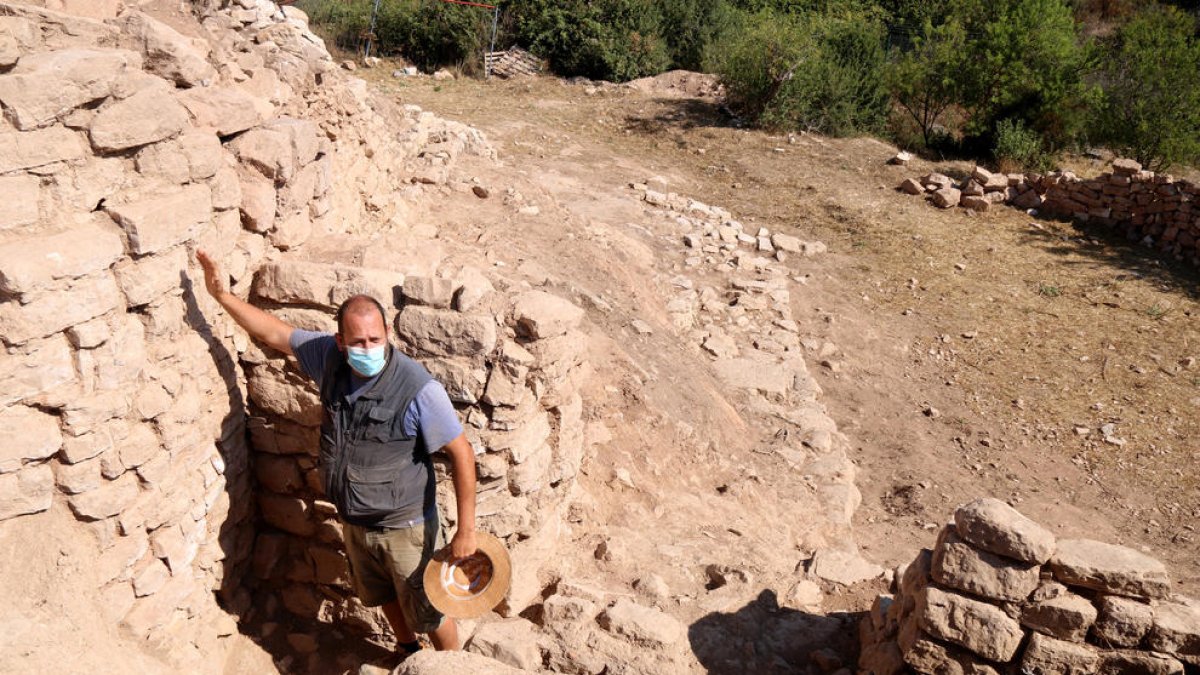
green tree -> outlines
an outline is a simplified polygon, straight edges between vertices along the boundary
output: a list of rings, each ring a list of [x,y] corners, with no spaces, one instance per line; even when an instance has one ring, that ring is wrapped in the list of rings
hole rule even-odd
[[[1195,19],[1174,8],[1155,6],[1142,11],[1119,31],[1107,51],[1097,74],[1105,95],[1097,115],[1097,127],[1102,139],[1115,151],[1135,159],[1151,169],[1161,170],[1176,164],[1200,162],[1200,40]]]
[[[515,16],[515,28],[518,40],[540,56],[549,60],[556,71],[564,76],[580,75],[594,79],[622,81],[661,72],[667,67],[670,61],[665,42],[662,38],[661,15],[657,6],[648,0],[517,0],[507,6]]]
[[[781,129],[803,129],[833,135],[846,135],[880,129],[889,108],[889,98],[882,78],[885,60],[883,26],[875,15],[860,12],[790,15],[768,10],[753,15],[743,29],[731,35],[713,50],[712,68],[723,78],[731,105],[763,126]]]
[[[960,21],[952,18],[937,27],[927,20],[918,35],[914,37],[912,51],[905,52],[889,64],[886,77],[889,89],[900,108],[911,117],[920,128],[925,146],[930,147],[934,127],[949,108],[961,100],[962,91],[957,73],[965,52],[967,33]]]
[[[1090,49],[1081,36],[1070,7],[1064,0],[1002,0],[998,3],[961,3],[969,38],[958,74],[963,82],[962,103],[969,113],[967,132],[988,141],[999,121],[1005,119],[1020,120],[1028,127],[1039,133],[1049,148],[1061,147],[1082,132],[1089,92],[1082,79],[1090,61]]]

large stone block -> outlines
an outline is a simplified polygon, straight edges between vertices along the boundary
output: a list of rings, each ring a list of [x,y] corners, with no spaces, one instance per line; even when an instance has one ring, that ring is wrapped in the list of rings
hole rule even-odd
[[[1053,534],[1003,502],[997,499],[987,498],[976,500],[958,508],[954,517],[958,535],[964,540],[983,550],[1017,560],[1041,564],[1047,561],[1055,551],[1055,538]]]
[[[77,375],[70,345],[66,337],[61,334],[46,339],[31,342],[19,348],[0,350],[0,405],[7,406],[14,402],[43,393],[75,380]]]
[[[1022,608],[1020,619],[1021,624],[1027,627],[1062,640],[1083,642],[1096,618],[1097,610],[1090,601],[1081,596],[1070,593],[1066,593],[1052,598],[1026,603]]]
[[[131,195],[129,200],[105,206],[105,210],[127,230],[131,251],[138,255],[150,254],[183,242],[194,237],[210,224],[213,215],[210,189],[207,185],[195,184],[180,188],[155,192],[145,195]]]
[[[1092,629],[1092,635],[1097,644],[1113,647],[1137,647],[1149,631],[1154,623],[1154,611],[1151,606],[1133,599],[1116,596],[1102,596],[1098,602],[1098,617]]]
[[[1178,660],[1163,654],[1157,654],[1149,652],[1126,650],[1102,651],[1100,666],[1098,671],[1099,675],[1184,675],[1184,665]]]
[[[241,198],[240,209],[244,226],[256,232],[264,233],[270,230],[274,223],[277,205],[277,193],[273,182],[263,177],[256,172],[243,170],[239,171]]]
[[[86,147],[79,133],[64,127],[57,126],[28,132],[0,132],[0,174],[19,170],[36,168],[57,162],[78,159],[84,156]]]
[[[913,639],[907,640],[900,646],[903,660],[912,670],[923,675],[998,675],[998,671],[973,654],[955,646],[942,644],[917,631]]]
[[[128,259],[119,264],[115,269],[118,282],[130,307],[136,307],[148,304],[163,294],[182,287],[188,264],[187,250],[180,245],[165,252],[136,260]]]
[[[1100,661],[1099,656],[1095,650],[1088,646],[1060,640],[1035,632],[1031,637],[1021,663],[1022,672],[1028,675],[1091,675],[1097,672]]]
[[[442,310],[420,306],[407,306],[396,318],[396,332],[399,338],[419,351],[438,356],[477,356],[489,354],[496,344],[497,335],[495,321],[488,315],[467,315],[448,310]]]
[[[139,173],[158,179],[180,184],[203,180],[211,177],[224,166],[223,151],[219,138],[210,131],[190,129],[185,131],[173,140],[151,145],[138,152],[136,159],[136,166]]]
[[[476,673],[492,675],[530,675],[535,672],[540,672],[540,668],[534,671],[519,669],[513,667],[479,654],[461,651],[453,652],[441,652],[430,649],[424,649],[404,660],[390,675],[461,675],[465,673]]]
[[[258,497],[258,502],[263,518],[268,524],[287,532],[305,537],[312,536],[316,531],[316,523],[311,516],[311,509],[308,503],[302,499],[265,493],[261,493]]]
[[[18,471],[0,475],[0,521],[23,515],[44,511],[50,507],[53,498],[55,482],[52,468],[45,463],[26,467]]]
[[[123,306],[124,301],[110,272],[76,280],[66,292],[46,292],[23,304],[13,299],[0,305],[0,338],[10,345],[20,345],[34,339],[48,336]]]
[[[1171,592],[1171,583],[1166,569],[1161,562],[1127,547],[1092,540],[1076,539],[1059,541],[1057,551],[1048,565],[1056,578],[1064,584],[1078,586],[1116,595],[1146,598],[1164,598]]]
[[[269,102],[258,99],[240,90],[223,87],[202,87],[178,93],[177,100],[189,111],[195,127],[214,130],[219,136],[226,137],[253,128],[268,118],[273,107]]]
[[[1200,657],[1200,605],[1189,605],[1171,602],[1163,602],[1154,608],[1154,622],[1147,641],[1148,646],[1155,651],[1190,657]]]
[[[227,145],[241,161],[255,168],[278,185],[282,184],[292,177],[296,169],[294,156],[289,139],[284,133],[261,127],[244,132]]]
[[[483,394],[487,374],[483,368],[468,360],[462,359],[429,359],[423,363],[433,376],[443,385],[452,402],[470,404],[478,402]]]
[[[636,644],[659,648],[669,646],[679,641],[683,634],[683,628],[676,619],[654,608],[644,606],[626,598],[621,598],[598,617],[600,626],[611,633]]]
[[[1019,624],[998,607],[954,593],[948,592],[931,586],[923,589],[917,594],[915,612],[919,627],[934,637],[959,645],[989,660],[1006,663],[1014,656],[1024,635]]]
[[[16,471],[26,462],[44,459],[56,453],[62,445],[62,437],[57,417],[42,412],[34,408],[16,405],[0,408],[0,450],[0,474]]]
[[[532,671],[541,670],[542,656],[536,639],[538,632],[536,626],[526,619],[518,617],[483,623],[477,628],[466,646],[467,651],[483,655],[514,667]]]
[[[134,503],[140,492],[137,477],[131,473],[127,473],[116,480],[108,482],[95,490],[71,496],[68,502],[75,515],[84,520],[99,520],[119,514]]]
[[[147,87],[127,98],[100,110],[89,127],[89,136],[93,147],[99,151],[112,152],[154,143],[178,135],[189,122],[188,113],[165,88]]]
[[[10,68],[15,65],[22,55],[32,52],[40,37],[39,32],[34,23],[24,18],[15,16],[0,16],[0,68]]]
[[[21,294],[45,288],[60,280],[80,277],[106,269],[124,255],[124,245],[117,229],[108,218],[101,215],[62,232],[16,240],[0,245],[0,290],[15,294]]]
[[[541,339],[562,335],[578,326],[584,315],[583,310],[566,299],[541,291],[530,291],[520,295],[515,299],[512,312],[516,328],[519,333],[531,339]]]
[[[141,12],[133,11],[122,16],[122,32],[132,37],[141,48],[144,55],[146,70],[186,87],[198,86],[215,77],[215,71],[207,60],[207,43],[202,41],[192,41],[165,24]]]
[[[36,223],[40,216],[39,207],[41,192],[41,183],[39,177],[27,175],[0,177],[0,193],[6,196],[0,203],[0,231],[10,230]],[[0,264],[0,271],[5,270],[5,265]]]
[[[87,103],[106,98],[111,94],[118,79],[127,74],[139,72],[141,65],[141,56],[131,51],[98,49],[70,49],[30,54],[22,57],[10,74],[0,76],[0,100],[8,117],[13,120],[18,129],[27,131],[51,123],[61,116]]]
[[[934,551],[931,570],[933,578],[941,584],[982,597],[1010,601],[1022,601],[1037,588],[1039,581],[1039,566],[1035,563],[1025,563],[976,549],[959,538],[953,526],[949,524],[943,532]]]

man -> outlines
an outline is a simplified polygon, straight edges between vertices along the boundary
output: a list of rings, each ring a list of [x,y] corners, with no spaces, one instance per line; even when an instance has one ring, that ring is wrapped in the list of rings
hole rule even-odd
[[[321,431],[320,468],[326,495],[337,507],[342,522],[352,587],[366,606],[380,606],[394,630],[402,657],[419,649],[416,632],[426,633],[437,650],[459,649],[456,624],[439,613],[427,600],[422,581],[424,569],[434,553],[445,545],[440,531],[430,453],[440,448],[451,459],[453,484],[457,501],[457,530],[449,545],[453,559],[475,554],[475,456],[446,392],[423,367],[391,346],[382,305],[369,296],[357,295],[346,300],[337,311],[337,334],[300,330],[232,295],[219,265],[203,251],[197,251],[208,292],[251,337],[275,350],[296,357],[302,370],[319,385],[324,412]]]

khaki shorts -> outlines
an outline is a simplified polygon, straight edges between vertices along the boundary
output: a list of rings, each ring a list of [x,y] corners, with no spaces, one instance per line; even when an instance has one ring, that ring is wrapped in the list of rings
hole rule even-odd
[[[430,604],[423,587],[423,575],[425,567],[434,553],[445,546],[444,534],[435,518],[403,529],[366,528],[345,523],[343,529],[351,582],[356,593],[365,606],[376,607],[397,599],[408,627],[417,633],[429,633],[439,627],[444,616]]]

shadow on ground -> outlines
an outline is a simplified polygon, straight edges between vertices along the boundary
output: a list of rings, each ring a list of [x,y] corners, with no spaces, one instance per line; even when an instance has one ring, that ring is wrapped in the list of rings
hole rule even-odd
[[[689,627],[688,636],[691,648],[702,665],[713,675],[729,675],[751,673],[758,675],[823,673],[847,667],[853,670],[857,657],[857,626],[864,613],[833,613],[822,615],[781,607],[773,590],[764,590],[753,600],[735,612],[715,612],[701,618]]]

